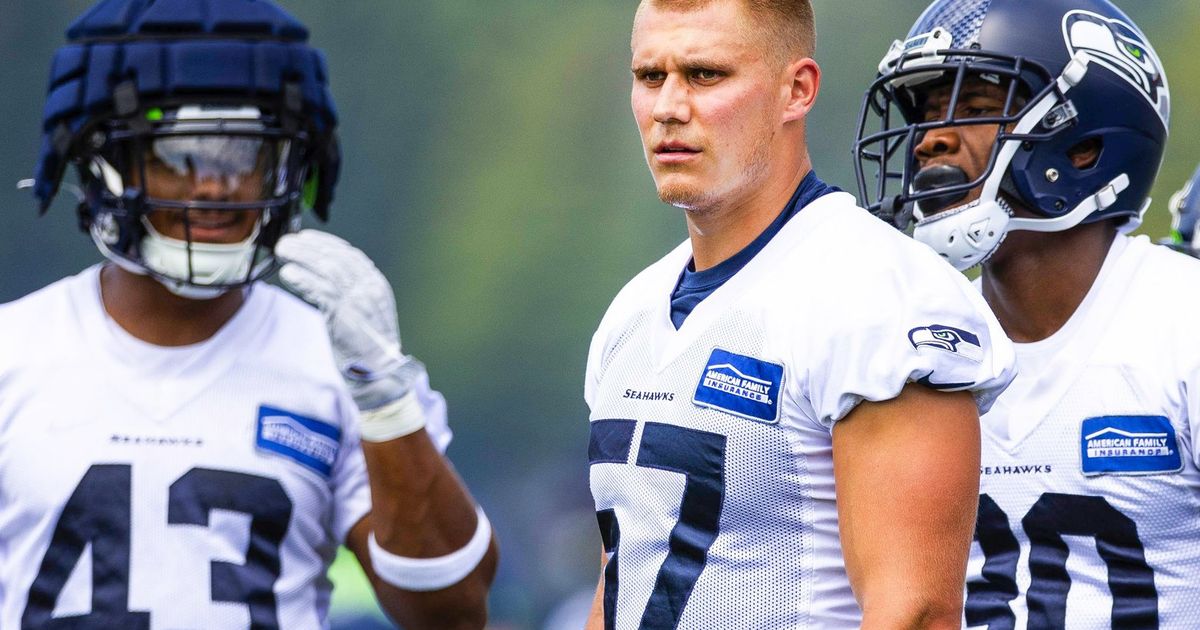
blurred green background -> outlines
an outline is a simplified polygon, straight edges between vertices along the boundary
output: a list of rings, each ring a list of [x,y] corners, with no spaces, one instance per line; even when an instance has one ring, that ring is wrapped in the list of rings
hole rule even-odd
[[[490,600],[493,628],[568,629],[573,606],[583,605],[596,580],[599,544],[586,478],[587,411],[580,394],[588,341],[610,299],[625,281],[685,237],[681,212],[658,204],[629,111],[628,40],[635,1],[457,0],[284,0],[283,4],[311,28],[314,43],[327,52],[340,117],[345,167],[328,229],[350,239],[374,259],[396,286],[405,348],[428,363],[434,385],[447,396],[456,437],[449,454],[491,517],[502,544],[502,565]],[[16,181],[32,174],[49,60],[70,20],[90,4],[85,0],[3,0],[0,4],[0,148],[0,269],[0,301],[9,301],[100,259],[89,240],[76,229],[72,204],[61,198],[48,216],[37,220],[32,197],[15,189]],[[861,96],[889,42],[903,36],[925,3],[917,0],[816,0],[819,60],[824,70],[822,94],[809,122],[812,155],[822,178],[853,191],[850,145]],[[1165,236],[1169,222],[1164,203],[1200,162],[1200,82],[1190,81],[1200,73],[1200,4],[1192,0],[1125,0],[1124,7],[1147,33],[1165,63],[1174,98],[1173,135],[1143,232]],[[350,566],[339,565],[335,628],[365,627],[352,616],[374,605]]]

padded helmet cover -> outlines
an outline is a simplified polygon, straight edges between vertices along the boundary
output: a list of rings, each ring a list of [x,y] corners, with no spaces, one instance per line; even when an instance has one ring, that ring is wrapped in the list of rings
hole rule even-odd
[[[317,177],[313,208],[318,217],[326,219],[339,171],[340,153],[335,133],[337,114],[328,86],[326,64],[322,53],[307,44],[309,31],[295,18],[269,0],[102,0],[74,21],[67,31],[68,43],[57,51],[52,63],[43,120],[40,154],[35,173],[34,193],[44,212],[55,196],[67,164],[95,147],[88,147],[88,131],[100,122],[121,118],[136,120],[146,108],[215,101],[254,105],[277,112],[282,121],[309,135],[309,169]]]

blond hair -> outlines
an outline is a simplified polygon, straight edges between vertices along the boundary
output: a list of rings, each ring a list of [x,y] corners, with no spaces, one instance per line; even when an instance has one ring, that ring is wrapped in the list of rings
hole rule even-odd
[[[810,0],[642,0],[639,8],[649,5],[661,9],[680,11],[690,11],[702,8],[719,1],[739,1],[757,22],[779,46],[778,55],[789,57],[812,57],[815,52],[816,37],[814,12]]]

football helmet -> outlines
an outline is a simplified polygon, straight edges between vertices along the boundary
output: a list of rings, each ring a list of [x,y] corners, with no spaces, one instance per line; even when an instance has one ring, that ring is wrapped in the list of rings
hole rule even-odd
[[[1106,0],[937,0],[924,11],[904,40],[894,42],[879,65],[879,74],[865,94],[854,150],[857,183],[865,207],[904,230],[915,219],[914,235],[963,271],[986,260],[1011,230],[1053,232],[1114,217],[1124,218],[1123,231],[1136,229],[1149,202],[1148,196],[1162,160],[1170,116],[1170,94],[1162,63],[1145,36],[1131,20]],[[998,129],[985,169],[972,179],[945,169],[920,174],[915,152],[928,131],[970,125],[992,125]],[[998,86],[1006,96],[1004,111],[967,117],[958,106],[965,86],[982,82]],[[927,118],[926,101],[930,90],[950,88],[944,115]],[[1071,150],[1089,145],[1100,149],[1094,162],[1078,168],[1071,158]],[[981,192],[979,200],[955,205],[977,187]],[[1030,211],[1033,217],[1013,216],[1013,204]]]
[[[325,221],[339,172],[340,152],[335,132],[337,118],[322,54],[308,45],[308,30],[293,17],[268,0],[103,0],[75,20],[53,62],[43,120],[41,152],[32,189],[44,213],[57,193],[68,165],[74,165],[84,195],[78,209],[80,225],[106,257],[131,272],[153,276],[178,295],[205,300],[264,276],[275,267],[273,248],[280,236],[298,228],[301,207],[309,207]]]
[[[1197,238],[1197,225],[1200,220],[1200,166],[1182,189],[1175,193],[1171,198],[1168,205],[1172,218],[1171,235],[1159,242],[1176,250],[1195,256],[1200,256],[1200,242]]]

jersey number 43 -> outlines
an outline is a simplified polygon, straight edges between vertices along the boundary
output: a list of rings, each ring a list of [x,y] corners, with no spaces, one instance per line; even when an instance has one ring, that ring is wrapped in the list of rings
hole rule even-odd
[[[22,618],[22,629],[49,628],[79,630],[121,629],[126,630],[150,630],[150,612],[129,611],[129,585],[131,534],[131,465],[105,464],[90,467],[66,503],[30,591]],[[211,567],[211,600],[247,604],[253,630],[278,629],[278,625],[273,587],[280,571],[279,549],[288,528],[293,505],[278,480],[235,472],[194,467],[169,486],[167,523],[173,525],[208,526],[211,510],[229,510],[250,516],[250,541],[245,564],[214,561]],[[92,611],[83,615],[56,618],[52,616],[61,591],[86,548],[90,543],[92,564]]]

